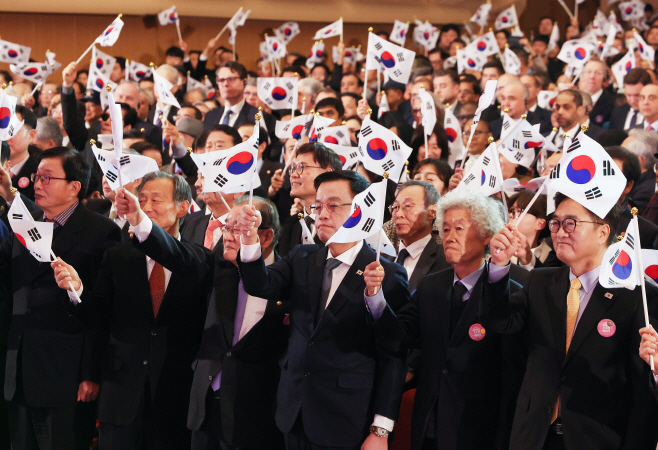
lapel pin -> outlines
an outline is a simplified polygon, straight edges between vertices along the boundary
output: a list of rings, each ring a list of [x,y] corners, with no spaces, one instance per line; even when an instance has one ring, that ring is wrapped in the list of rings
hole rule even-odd
[[[357,270],[356,274],[359,275],[363,275],[364,272],[361,270]]]
[[[605,297],[609,299],[611,299],[613,296],[613,294],[608,292],[606,294],[605,292]]]

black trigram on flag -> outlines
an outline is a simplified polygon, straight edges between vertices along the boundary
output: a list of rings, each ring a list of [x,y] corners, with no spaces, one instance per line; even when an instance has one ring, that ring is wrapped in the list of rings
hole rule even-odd
[[[585,195],[588,200],[591,200],[602,196],[602,194],[599,188],[595,187],[585,192]]]
[[[630,234],[626,234],[626,242],[630,248],[634,250],[634,239],[632,235]]]
[[[466,186],[468,184],[475,179],[475,176],[472,174],[471,174],[463,180],[463,182]]]
[[[355,152],[351,152],[349,156],[353,159],[357,157],[357,153]]]
[[[12,219],[17,220],[21,220],[23,219],[23,215],[21,214],[12,214]]]
[[[375,201],[375,197],[373,196],[371,192],[369,192],[366,197],[365,196],[364,202],[368,208],[369,207],[372,206],[372,205]]]
[[[489,186],[492,188],[494,188],[496,183],[496,176],[494,175],[490,175]]]
[[[336,136],[341,137],[339,138],[343,138],[345,136],[343,132],[339,130],[339,131],[336,132]]]
[[[273,102],[273,100],[268,97],[268,98],[265,99],[265,102],[269,105],[271,105]]]
[[[610,260],[609,261],[610,265],[613,265],[620,253],[620,252],[619,248],[614,254]]]
[[[513,143],[512,144],[513,148],[518,149],[520,148],[520,141],[516,139],[513,139]]]
[[[522,131],[522,135],[524,138],[528,138],[528,139],[532,138],[532,132],[530,131]]]
[[[101,161],[106,161],[106,160],[102,155],[98,154],[97,157],[98,160]]]
[[[399,150],[400,148],[400,146],[397,140],[392,140],[391,145],[392,149],[395,151]]]
[[[287,131],[290,127],[292,125],[288,124],[283,127],[283,131]]]
[[[222,162],[227,158],[221,158],[217,160],[213,163],[214,166],[218,166],[222,164]]]
[[[28,230],[28,234],[34,243],[42,238],[38,231],[36,227],[35,228]]]
[[[286,87],[289,89],[287,90],[291,90],[295,87],[294,86],[289,80],[286,84]]]
[[[364,137],[365,137],[372,133],[372,130],[370,126],[368,126],[361,131],[361,136]]]
[[[611,176],[615,175],[615,172],[610,161],[606,160],[604,161],[603,162],[603,175],[606,176]]]
[[[271,86],[270,82],[266,82],[263,86],[263,87],[265,90],[269,90],[269,89]]]
[[[228,181],[229,180],[220,174],[213,180],[215,184],[217,184],[221,189]]]
[[[566,153],[569,153],[580,148],[581,147],[580,143],[577,139],[575,140],[574,140],[568,149]]]
[[[130,157],[127,155],[120,157],[120,166],[122,166],[130,163]]]
[[[400,77],[402,74],[402,72],[398,69],[397,68],[394,72],[394,74],[396,77]]]
[[[294,103],[293,102],[293,97],[291,96],[289,96],[287,102],[290,104]]]
[[[519,152],[517,152],[514,157],[515,160],[519,161],[523,158],[523,154]]]
[[[503,124],[502,128],[505,130],[509,129],[511,125],[510,124],[508,121],[505,121]]]
[[[402,52],[398,52],[400,53],[397,53],[397,58],[399,62],[403,62],[404,60],[404,54]]]
[[[614,280],[610,278],[609,279],[608,281],[609,285],[615,285],[620,284],[618,283]]]
[[[426,102],[425,107],[428,111],[432,109],[433,104],[429,102]]]
[[[382,48],[382,47],[381,43],[377,42],[374,46],[377,50],[381,50]]]
[[[390,160],[381,167],[386,171],[387,171],[395,167],[395,164],[391,161]]]
[[[118,177],[119,176],[115,173],[111,171],[108,171],[105,175],[107,179],[111,181],[112,182],[116,181],[116,180]]]
[[[362,226],[362,231],[369,232],[370,232],[371,229],[375,221],[373,218],[368,218],[365,223],[363,227]]]
[[[483,165],[488,166],[488,165],[491,161],[489,157],[485,156],[483,158]]]
[[[552,170],[550,173],[549,177],[550,179],[554,179],[559,178],[560,166],[560,164],[557,164]]]

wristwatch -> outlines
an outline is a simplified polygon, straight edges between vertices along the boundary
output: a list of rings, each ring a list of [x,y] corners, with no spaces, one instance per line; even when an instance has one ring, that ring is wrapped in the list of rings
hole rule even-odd
[[[370,433],[372,433],[379,437],[386,437],[389,435],[389,431],[384,428],[372,425],[370,427]]]

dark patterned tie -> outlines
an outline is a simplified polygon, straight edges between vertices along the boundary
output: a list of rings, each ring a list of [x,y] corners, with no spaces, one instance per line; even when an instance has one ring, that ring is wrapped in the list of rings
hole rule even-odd
[[[327,305],[327,301],[329,300],[329,295],[331,290],[333,275],[333,270],[338,267],[342,263],[338,259],[330,258],[326,262],[323,273],[322,286],[320,302],[317,309],[314,324],[317,326]]]
[[[165,276],[163,266],[156,262],[155,263],[153,269],[149,278],[149,283],[152,300],[153,311],[154,313],[154,317],[157,317],[165,292]]]
[[[635,110],[632,116],[631,121],[629,127],[630,128],[632,128],[636,126],[637,120],[638,111],[636,110]]]
[[[467,292],[467,288],[459,281],[454,284],[454,286],[451,298],[451,327],[450,334],[454,333],[454,331],[465,308],[466,302],[463,301],[463,295]]]

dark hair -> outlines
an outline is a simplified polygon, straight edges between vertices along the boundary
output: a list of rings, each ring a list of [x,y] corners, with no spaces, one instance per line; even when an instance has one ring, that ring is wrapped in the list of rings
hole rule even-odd
[[[194,110],[195,119],[201,121],[203,116],[201,112],[197,107],[193,105],[188,103],[185,103],[181,105],[181,109],[184,108],[189,108]]]
[[[390,34],[386,31],[382,30],[375,32],[375,35],[380,36],[382,35],[385,36],[385,39],[388,40],[390,39]]]
[[[145,141],[140,141],[142,142],[136,142],[130,145],[129,149],[130,148],[136,151],[140,154],[143,155],[144,152],[148,150],[154,150],[159,152],[163,151],[159,147],[149,142]]]
[[[16,105],[15,112],[21,115],[22,120],[24,121],[24,125],[26,125],[32,130],[36,129],[37,125],[37,118],[35,113],[30,109],[22,105]]]
[[[341,180],[349,181],[350,189],[353,197],[365,191],[369,187],[370,183],[363,176],[356,172],[348,170],[334,170],[336,171],[325,172],[317,176],[314,181],[314,186],[317,191],[322,183],[327,182]]]
[[[227,61],[219,66],[216,71],[216,76],[218,77],[219,70],[222,68],[227,68],[232,71],[237,73],[240,79],[246,80],[248,76],[248,73],[245,67],[240,63],[236,61]]]
[[[455,71],[451,69],[440,69],[434,76],[434,78],[444,76],[449,76],[453,82],[455,84],[459,84],[459,76],[456,71]]]
[[[572,89],[562,90],[558,95],[558,96],[566,93],[572,96],[573,102],[575,103],[576,107],[579,107],[583,105],[583,99],[582,95],[578,90]]]
[[[612,159],[617,159],[623,162],[622,172],[626,179],[635,183],[639,180],[641,173],[641,167],[638,156],[621,146],[604,147],[605,150]]]
[[[515,55],[516,55],[527,67],[529,58],[529,54],[524,48],[520,47],[514,47],[512,50]]]
[[[432,135],[435,135],[437,139],[437,144],[441,151],[441,160],[447,160],[450,153],[450,149],[447,134],[442,125],[437,122],[432,132],[428,136],[428,142]],[[420,147],[425,145],[424,130],[422,125],[417,127],[414,133],[411,144],[412,151],[412,155],[418,155]],[[419,159],[419,161],[423,159]]]
[[[345,112],[344,107],[341,100],[336,98],[328,97],[321,100],[316,104],[314,108],[316,112],[321,108],[330,107],[334,108],[337,111],[339,118],[342,118]]]
[[[483,67],[482,72],[487,68],[495,68],[498,72],[499,76],[504,74],[505,72],[501,62],[497,60],[493,60],[495,61],[490,61],[484,64]],[[505,30],[499,30],[502,31],[507,31]]]
[[[640,68],[633,68],[625,75],[624,80],[624,85],[632,84],[631,85],[640,83],[644,86],[652,83],[651,78],[647,70]]]
[[[325,71],[325,81],[328,75],[329,76],[331,72],[330,71],[327,65],[323,63],[317,63],[315,64],[314,64],[309,73],[312,74],[315,69],[315,68],[320,67],[324,69]]]
[[[622,145],[623,141],[629,136],[625,131],[618,129],[608,129],[603,132],[596,140],[601,146],[606,147],[618,146]]]
[[[172,46],[167,49],[165,53],[165,57],[169,56],[176,57],[184,58],[184,51],[180,48],[176,46]]]
[[[206,140],[210,134],[215,131],[219,131],[224,133],[231,137],[233,141],[234,146],[242,143],[242,138],[236,129],[228,125],[223,125],[215,125],[207,131],[210,131],[205,137]]]
[[[353,115],[344,119],[346,121],[353,120],[357,120],[361,125],[362,123],[362,119],[357,115]]]
[[[7,82],[8,83],[13,81],[13,78],[10,72],[5,70],[0,70],[0,75],[4,78],[5,82]]]
[[[347,77],[352,76],[353,76],[356,78],[358,87],[363,87],[364,85],[363,81],[357,75],[353,73],[347,73],[342,75],[341,81]]]
[[[507,203],[510,208],[515,204],[524,211],[536,193],[528,190],[523,190],[509,197]],[[547,219],[547,202],[545,194],[540,194],[537,199],[528,210],[527,212],[540,219]],[[537,238],[540,240],[549,236],[550,232],[549,227],[546,225],[538,234]]]
[[[597,222],[601,220],[610,227],[610,233],[606,242],[608,246],[618,241],[617,238],[616,233],[619,227],[622,215],[623,209],[616,201],[614,205],[610,210],[603,220],[586,208],[585,209],[592,221]],[[569,197],[559,192],[555,196],[555,207],[558,208],[561,203]]]
[[[132,128],[139,122],[139,118],[135,109],[126,104],[121,103],[121,109],[125,110],[125,114],[123,116],[123,120],[124,126],[128,126],[128,125]]]
[[[429,165],[433,166],[437,175],[441,180],[444,184],[447,189],[449,181],[453,174],[453,170],[446,160],[433,158],[428,158],[418,162],[414,167],[411,177],[413,179],[423,166]]]
[[[340,93],[341,101],[343,97],[349,97],[353,98],[356,102],[358,105],[358,103],[361,99],[362,98],[358,95],[352,92],[350,92]]]
[[[276,248],[281,232],[281,228],[279,214],[277,208],[271,200],[254,195],[252,199],[254,205],[261,214],[261,224],[258,228],[262,230],[272,229],[273,233],[273,241],[272,246]],[[234,200],[234,207],[246,204],[249,202],[249,195],[245,194]]]
[[[533,43],[536,42],[541,42],[547,45],[549,44],[549,37],[550,36],[538,34],[540,35],[536,35],[534,39],[533,38]]]
[[[145,133],[141,131],[141,129],[134,128],[130,130],[123,133],[123,138],[126,139],[140,139],[145,141],[146,139]]]
[[[329,149],[321,143],[317,142],[310,142],[300,146],[295,153],[296,156],[309,153],[313,153],[314,162],[318,164],[322,169],[330,168],[334,171],[340,171],[342,168],[342,163],[339,156],[336,153]]]
[[[538,81],[540,87],[544,90],[548,88],[551,82],[551,81],[550,77],[548,73],[544,71],[535,70],[532,74]]]
[[[451,23],[443,25],[443,26],[440,31],[442,33],[452,30],[456,32],[459,37],[460,31],[458,24]]]
[[[69,182],[78,181],[81,185],[78,195],[78,199],[82,200],[85,196],[89,185],[89,181],[91,173],[91,168],[85,158],[76,150],[65,147],[53,147],[40,153],[38,159],[38,165],[45,159],[60,158],[62,162],[62,166],[65,173],[66,180]]]
[[[460,75],[460,83],[469,83],[475,95],[481,96],[482,92],[481,86],[479,81],[474,75],[470,74],[464,74]]]
[[[497,34],[502,33],[505,35],[507,41],[509,39],[511,35],[509,31],[506,29],[501,29],[503,30],[499,30],[495,31],[494,36]]]
[[[296,73],[299,79],[305,78],[306,74],[303,68],[299,66],[295,65],[291,65],[282,69],[281,74],[285,72]]]
[[[116,59],[116,63],[118,63],[121,69],[121,70],[125,70],[126,66],[126,60],[125,58],[120,56],[116,56],[115,59]]]

